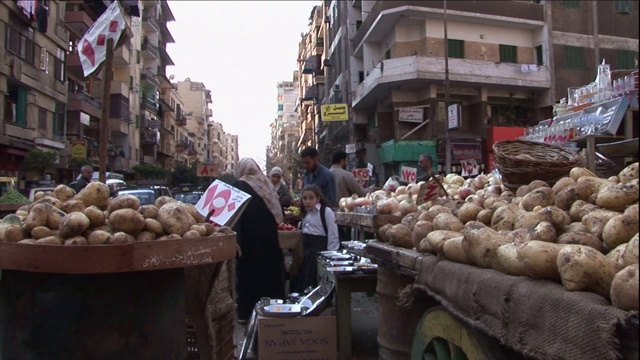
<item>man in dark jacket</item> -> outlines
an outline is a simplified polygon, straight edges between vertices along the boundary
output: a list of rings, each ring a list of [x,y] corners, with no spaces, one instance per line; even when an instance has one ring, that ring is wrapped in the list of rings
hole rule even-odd
[[[88,165],[82,166],[80,175],[77,180],[68,185],[75,190],[77,194],[83,189],[91,182],[93,171],[94,171],[92,167]]]

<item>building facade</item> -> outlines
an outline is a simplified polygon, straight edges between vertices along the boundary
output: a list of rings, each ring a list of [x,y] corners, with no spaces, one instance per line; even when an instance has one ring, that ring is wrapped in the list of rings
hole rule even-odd
[[[283,168],[285,178],[288,184],[292,177],[291,171],[295,168],[299,155],[298,146],[300,134],[300,123],[296,109],[298,102],[299,96],[298,82],[296,81],[298,77],[298,73],[296,70],[293,75],[293,81],[285,81],[277,83],[277,117],[270,126],[271,130],[271,143],[269,147],[267,159],[267,171],[276,166]]]

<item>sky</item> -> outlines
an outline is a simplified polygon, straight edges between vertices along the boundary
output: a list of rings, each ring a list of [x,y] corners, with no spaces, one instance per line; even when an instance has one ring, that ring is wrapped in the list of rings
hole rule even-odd
[[[167,1],[176,20],[167,24],[176,43],[167,45],[167,50],[176,66],[167,66],[167,75],[175,75],[174,81],[184,81],[187,77],[194,81],[202,82],[212,92],[212,119],[222,124],[225,132],[239,136],[239,157],[253,157],[263,168],[266,160],[266,148],[270,143],[270,125],[277,116],[277,83],[281,81],[292,81],[297,64],[298,45],[301,38],[300,33],[309,31],[309,18],[314,5],[320,5],[320,1]]]

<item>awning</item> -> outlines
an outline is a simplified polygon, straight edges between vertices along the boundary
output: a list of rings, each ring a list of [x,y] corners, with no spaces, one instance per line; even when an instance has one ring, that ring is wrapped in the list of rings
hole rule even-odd
[[[316,100],[318,96],[318,92],[317,85],[314,84],[306,88],[305,91],[304,96],[300,99],[303,101],[307,101]]]
[[[306,59],[302,72],[304,74],[313,74],[317,71],[320,70],[320,55],[312,55]]]
[[[27,152],[14,149],[9,148],[9,149],[6,150],[6,153],[9,154],[25,157],[23,156],[26,156]]]

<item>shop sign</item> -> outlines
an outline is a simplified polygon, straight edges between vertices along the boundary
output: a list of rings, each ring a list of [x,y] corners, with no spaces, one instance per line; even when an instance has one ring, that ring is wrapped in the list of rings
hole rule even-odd
[[[461,126],[461,108],[460,104],[453,104],[448,107],[447,113],[448,115],[448,129],[451,130],[455,130],[460,128]]]
[[[87,151],[86,140],[80,139],[82,140],[72,140],[70,144],[71,146],[71,157],[73,158],[82,159],[86,159],[87,157]]]
[[[197,203],[196,208],[201,215],[206,216],[210,215],[210,220],[219,225],[232,227],[246,207],[251,196],[248,194],[232,186],[218,180],[215,180],[209,187]]]
[[[424,108],[400,108],[398,111],[398,121],[419,123],[423,122],[424,114]]]
[[[349,121],[348,110],[348,104],[327,104],[325,105],[321,105],[321,109],[322,119],[323,122],[334,121]]]
[[[345,152],[348,154],[352,154],[356,152],[356,144],[346,144],[345,147]]]
[[[368,168],[357,168],[352,170],[353,175],[361,186],[366,186],[367,182],[368,182],[370,177],[370,173]]]
[[[478,174],[479,168],[477,162],[473,159],[465,159],[467,160],[462,160],[460,161],[461,167],[461,174],[463,177],[474,176]]]
[[[447,195],[442,185],[438,181],[437,179],[433,178],[431,180],[420,185],[417,202],[419,205],[437,197],[441,197]]]
[[[84,124],[82,125],[90,126],[91,122],[90,119],[90,115],[83,112],[80,112],[80,123]]]
[[[216,164],[198,164],[197,167],[197,177],[217,177],[218,175],[218,165]]]
[[[463,144],[457,143],[459,144],[451,144],[451,152],[452,162],[460,163],[463,160],[473,159],[477,161],[475,162],[481,163],[482,161],[481,147],[479,143],[471,143]]]
[[[405,182],[411,183],[415,183],[417,178],[417,169],[412,167],[402,166],[401,169],[401,180]]]

